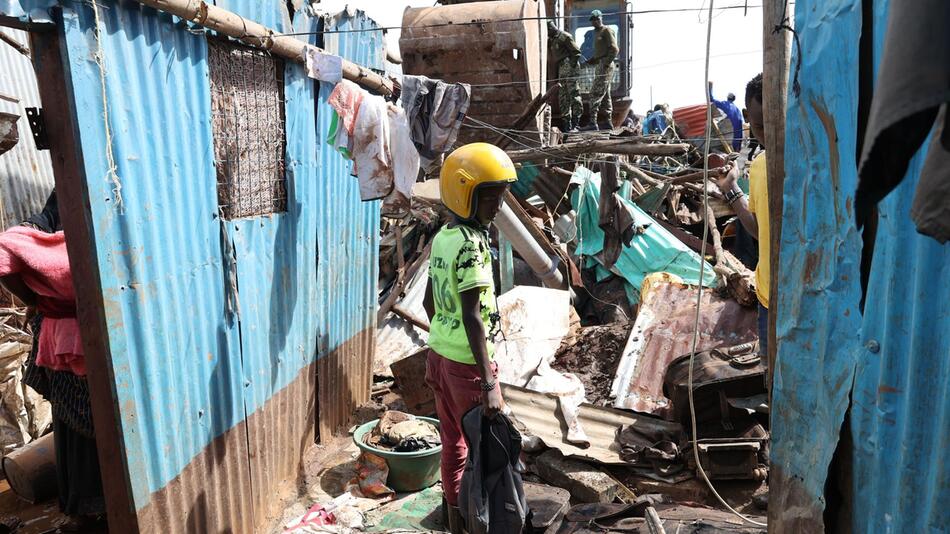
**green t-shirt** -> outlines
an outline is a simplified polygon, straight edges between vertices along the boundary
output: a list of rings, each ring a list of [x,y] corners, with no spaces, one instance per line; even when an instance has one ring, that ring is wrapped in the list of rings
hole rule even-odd
[[[499,329],[499,318],[495,301],[490,250],[487,236],[483,232],[461,224],[453,227],[444,226],[434,238],[431,249],[429,273],[435,310],[430,326],[429,345],[435,352],[451,360],[464,364],[475,365],[476,361],[468,341],[462,320],[460,292],[482,287],[480,296],[481,314],[487,336],[486,342],[489,358],[494,356],[493,338]]]

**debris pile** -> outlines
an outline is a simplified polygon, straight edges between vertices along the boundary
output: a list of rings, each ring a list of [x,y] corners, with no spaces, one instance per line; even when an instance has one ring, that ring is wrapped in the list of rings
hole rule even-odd
[[[531,254],[511,247],[510,226],[501,223],[490,231],[504,338],[496,340],[496,362],[510,416],[524,437],[529,480],[567,490],[575,502],[624,503],[607,508],[570,510],[567,520],[602,521],[604,525],[646,525],[649,516],[707,518],[708,525],[738,532],[760,532],[735,525],[729,515],[695,505],[719,506],[697,472],[694,447],[705,472],[734,508],[761,515],[752,498],[767,490],[769,436],[764,364],[758,354],[754,275],[738,256],[753,264],[736,246],[735,215],[716,185],[715,176],[728,165],[743,165],[725,141],[714,142],[706,172],[699,144],[676,127],[676,114],[669,117],[670,128],[649,136],[631,128],[548,135],[510,148],[504,135],[495,140],[515,160],[519,178],[505,202],[537,247],[554,260],[560,286],[531,268]],[[426,335],[422,297],[425,287],[425,247],[438,227],[431,217],[419,222],[414,240],[404,240],[395,264],[379,271],[397,273],[383,291],[377,373],[396,377],[386,392],[400,395],[411,414],[433,415],[432,394],[420,378],[425,371]],[[428,207],[438,215],[437,179],[416,185],[430,192]],[[692,361],[697,429],[692,429],[688,371]],[[525,113],[536,114],[545,106],[536,99]],[[704,289],[697,323],[696,303],[700,285]],[[401,344],[396,351],[392,338],[401,328]],[[713,115],[721,128],[729,121]],[[695,335],[697,355],[690,358]],[[381,261],[393,263],[390,252]]]
[[[574,373],[584,384],[588,402],[595,405],[605,405],[609,403],[611,384],[622,356],[630,330],[631,324],[623,322],[592,326],[581,328],[574,338],[565,338],[554,358],[552,366],[555,370]]]

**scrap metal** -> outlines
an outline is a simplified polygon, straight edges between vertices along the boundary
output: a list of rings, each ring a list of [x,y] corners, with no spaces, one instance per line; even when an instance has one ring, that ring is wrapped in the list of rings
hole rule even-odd
[[[676,358],[691,351],[696,309],[696,287],[670,281],[668,277],[652,277],[645,281],[640,310],[632,329],[612,386],[613,406],[667,417],[671,416],[671,403],[662,390],[667,367]],[[696,350],[701,351],[724,346],[732,346],[753,341],[757,338],[756,312],[734,301],[716,296],[710,291],[705,291],[703,297]]]

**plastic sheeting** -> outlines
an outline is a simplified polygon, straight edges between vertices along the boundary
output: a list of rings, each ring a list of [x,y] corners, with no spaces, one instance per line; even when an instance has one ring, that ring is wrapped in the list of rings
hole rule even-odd
[[[49,403],[22,382],[24,364],[31,350],[32,336],[22,328],[23,313],[14,309],[0,309],[0,455],[5,455],[45,434],[52,424],[52,415]]]
[[[631,301],[636,298],[645,277],[651,273],[664,272],[678,277],[679,281],[691,285],[699,285],[700,257],[633,203],[624,200],[625,204],[633,210],[637,225],[648,225],[644,232],[634,236],[630,245],[622,248],[620,257],[610,272],[623,278],[634,290],[626,292]],[[575,254],[590,257],[587,267],[594,266],[598,268],[598,280],[606,279],[606,271],[596,265],[589,265],[594,261],[599,262],[598,256],[604,248],[604,233],[598,225],[600,184],[600,174],[579,165],[571,180],[581,186],[572,194],[572,203],[578,215],[576,220],[578,244]],[[702,284],[707,287],[716,287],[718,283],[711,264],[706,265]]]

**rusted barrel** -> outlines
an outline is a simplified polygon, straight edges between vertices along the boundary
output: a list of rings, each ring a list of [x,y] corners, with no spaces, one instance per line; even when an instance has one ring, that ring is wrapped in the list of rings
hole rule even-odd
[[[536,0],[508,0],[467,3],[432,7],[407,8],[404,13],[399,44],[404,74],[422,75],[450,82],[472,83],[471,102],[467,116],[501,128],[510,128],[535,97],[545,91],[547,35],[544,4]],[[485,141],[497,134],[484,128],[465,125],[460,132],[459,142]]]
[[[50,433],[3,457],[2,465],[3,471],[12,489],[18,496],[31,503],[43,502],[57,495],[57,477],[53,434]]]

